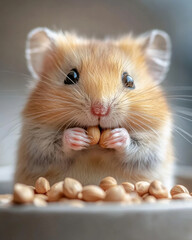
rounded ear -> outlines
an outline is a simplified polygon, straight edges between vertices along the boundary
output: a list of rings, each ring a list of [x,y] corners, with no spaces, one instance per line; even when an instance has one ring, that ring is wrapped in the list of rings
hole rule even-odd
[[[139,39],[141,39],[142,46],[142,50],[143,48],[146,59],[148,68],[150,73],[156,81],[158,83],[162,82],[164,80],[169,69],[170,62],[171,56],[171,43],[169,35],[165,32],[160,30],[152,30],[152,31],[142,34]]]
[[[52,31],[47,28],[36,28],[29,32],[27,39],[26,48],[26,56],[28,68],[34,78],[38,79],[39,77],[42,72],[43,64],[45,58],[48,52],[51,48],[54,42],[55,36],[56,38],[56,33]]]

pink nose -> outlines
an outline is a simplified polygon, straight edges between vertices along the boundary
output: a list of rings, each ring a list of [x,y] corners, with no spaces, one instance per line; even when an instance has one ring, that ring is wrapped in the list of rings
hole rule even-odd
[[[93,104],[92,103],[91,110],[92,114],[98,116],[102,117],[103,116],[107,116],[109,114],[110,108],[106,106],[105,106],[102,104],[98,102],[97,102]]]

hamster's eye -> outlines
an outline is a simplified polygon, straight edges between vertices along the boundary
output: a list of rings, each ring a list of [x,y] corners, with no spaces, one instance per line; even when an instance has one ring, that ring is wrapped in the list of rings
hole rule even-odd
[[[77,70],[78,69],[72,69],[68,74],[66,77],[65,81],[64,79],[64,84],[69,84],[67,85],[72,84],[76,84],[78,82],[79,78],[79,74]]]
[[[134,89],[135,87],[134,81],[130,75],[129,76],[127,72],[124,72],[122,76],[122,80],[125,87],[127,88]]]

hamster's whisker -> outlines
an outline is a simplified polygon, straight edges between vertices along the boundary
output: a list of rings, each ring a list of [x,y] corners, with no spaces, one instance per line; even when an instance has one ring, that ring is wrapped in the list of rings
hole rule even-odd
[[[134,111],[129,111],[129,113],[133,114],[140,117],[145,120],[149,122],[151,122],[148,118],[147,119],[145,115],[144,117],[144,114],[137,113]],[[148,114],[147,117],[149,116]],[[157,120],[158,120],[158,119],[157,118]]]
[[[192,90],[192,86],[188,85],[190,86],[170,86],[164,87],[164,90],[167,91],[167,90],[170,91],[183,91],[181,90],[186,91],[191,91]]]
[[[79,94],[79,97],[84,96],[83,92],[82,91],[79,87],[77,87],[77,85],[77,83],[73,89],[73,90],[74,91],[69,93],[65,91],[65,95],[68,95],[66,94],[70,95],[68,96],[73,95],[74,97],[78,97],[73,93],[75,92],[78,96]],[[41,80],[42,83],[46,84],[51,88],[49,89],[53,89],[55,92],[56,89],[54,88],[59,88],[57,87],[61,88],[61,86],[59,86],[54,83],[54,86],[53,84],[53,80],[49,80],[52,81],[52,84],[49,83],[45,81]],[[77,89],[75,88],[79,88]]]
[[[177,133],[185,139],[188,143],[192,144],[192,140],[191,142],[187,137],[183,135],[183,133],[187,135],[188,137],[190,135],[190,138],[192,138],[192,136],[188,133],[184,130],[179,127],[174,125],[174,129],[173,130],[177,132],[175,133]]]
[[[192,119],[191,119],[187,117],[185,117],[179,114],[173,113],[173,115],[177,116],[185,120],[192,122]]]
[[[77,104],[67,101],[55,98],[56,99],[51,99],[45,98],[41,97],[43,98],[36,97],[38,98],[33,98],[34,102],[37,101],[37,103],[39,103],[38,101],[42,100],[40,101],[44,102],[43,101],[48,103],[52,102],[50,103],[57,103],[55,104],[62,103],[64,104],[63,109],[67,108],[68,107],[73,107],[73,106],[79,109],[79,108],[78,104]],[[51,95],[50,97],[52,97]],[[66,105],[67,104],[69,105]]]
[[[146,131],[147,130],[138,123],[133,122],[135,123],[133,124],[135,124],[141,128],[145,133]],[[129,117],[130,120],[134,120],[134,117]],[[131,123],[132,122],[128,121],[130,124],[131,126]]]
[[[160,138],[160,136],[157,131],[148,124],[144,123],[144,122],[139,120],[138,118],[137,121],[138,121],[142,124],[148,128]],[[133,116],[129,116],[129,118],[134,119],[134,117]],[[134,123],[135,125],[135,120]],[[145,131],[146,131],[146,130],[145,129]]]
[[[48,84],[49,83],[43,80],[44,79],[45,79],[51,82],[54,80],[52,79],[46,74],[46,75],[41,73],[40,75],[39,73],[40,78],[41,76],[40,81]],[[54,87],[50,84],[48,85],[52,88]],[[42,80],[42,78],[43,78],[43,79]]]
[[[191,144],[191,142],[188,138],[183,135],[183,133],[187,135],[188,137],[192,138],[192,135],[187,132],[181,128],[179,127],[175,124],[173,124],[173,134],[174,132],[174,131],[181,136],[188,142]],[[165,123],[166,123],[166,121],[161,119],[159,119],[157,120]],[[154,118],[154,117],[149,115],[148,117],[150,118]],[[138,115],[140,116],[139,113]],[[155,119],[157,119],[156,117]]]
[[[178,107],[178,106],[174,109],[177,113],[178,112],[185,115],[190,116],[192,117],[192,112],[191,108],[183,107]]]
[[[50,88],[55,90],[55,87],[59,88],[57,87],[59,86],[55,84],[53,80],[53,79],[46,77],[48,76],[42,75],[43,77],[52,82],[52,84],[48,83],[49,82],[44,81],[41,79],[40,81],[48,85],[49,87],[50,85]],[[75,93],[81,96],[85,96],[84,95],[82,91],[78,85],[76,83],[75,86],[73,89],[74,92],[77,92]],[[65,76],[67,76],[64,72],[60,69]],[[74,93],[70,93],[71,95],[76,96]],[[70,80],[72,81],[71,78]],[[65,93],[66,95],[66,92]]]
[[[66,116],[67,116],[73,113],[71,112],[74,112],[75,114],[76,110],[72,111],[70,108],[69,111],[64,113],[65,112],[58,111],[60,112],[49,110],[51,111],[46,111],[36,112],[33,114],[25,114],[25,116],[26,118],[35,119],[40,117],[47,116],[47,113],[53,113],[54,115],[51,117],[48,118],[51,119],[49,118],[55,117],[59,115]],[[55,114],[56,112],[58,114]]]

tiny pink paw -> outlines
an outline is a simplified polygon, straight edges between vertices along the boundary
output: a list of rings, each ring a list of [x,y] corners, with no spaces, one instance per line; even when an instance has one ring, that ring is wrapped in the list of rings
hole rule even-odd
[[[112,148],[120,151],[126,149],[128,147],[129,147],[131,140],[130,136],[128,132],[125,128],[116,128],[112,130],[111,131],[111,132],[108,139],[107,138],[106,144],[107,148]]]
[[[86,133],[86,130],[82,128],[69,128],[64,131],[62,140],[63,142],[63,148],[65,152],[69,151],[70,150],[81,150],[87,148],[89,145],[90,141]]]

